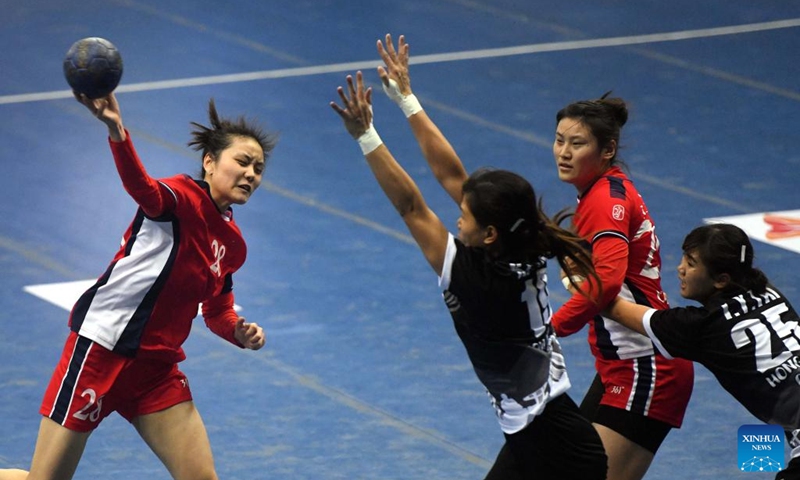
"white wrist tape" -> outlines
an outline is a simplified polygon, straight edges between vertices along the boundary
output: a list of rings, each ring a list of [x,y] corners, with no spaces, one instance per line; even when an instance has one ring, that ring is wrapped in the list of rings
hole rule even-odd
[[[367,131],[359,137],[357,141],[361,149],[363,154],[366,155],[370,153],[379,147],[383,143],[380,137],[374,127],[371,124]]]
[[[407,118],[423,110],[421,104],[413,93],[409,95],[403,95],[400,91],[397,83],[394,79],[389,79],[389,85],[382,84],[383,89],[387,96],[399,106]]]
[[[585,279],[584,277],[575,275],[577,276],[568,277],[566,276],[561,279],[563,285],[565,289],[569,291],[573,286],[578,284],[584,281]]]

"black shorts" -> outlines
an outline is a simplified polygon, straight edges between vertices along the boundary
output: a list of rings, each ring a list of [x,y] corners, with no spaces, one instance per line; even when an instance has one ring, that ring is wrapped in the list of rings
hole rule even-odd
[[[583,416],[577,406],[567,394],[563,394],[548,403],[544,411],[538,416],[522,431],[512,434],[505,434],[506,441],[485,480],[526,480],[534,478],[538,480],[605,480],[607,470],[607,458],[600,438],[595,429]]]
[[[604,426],[616,432],[640,446],[655,454],[670,431],[673,427],[666,423],[642,415],[618,408],[599,404],[604,389],[598,374],[589,388],[579,409],[590,421]]]

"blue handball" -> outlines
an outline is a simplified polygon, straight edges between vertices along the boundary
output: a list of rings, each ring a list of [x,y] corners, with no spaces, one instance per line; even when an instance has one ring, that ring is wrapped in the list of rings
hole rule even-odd
[[[123,64],[121,56],[118,50],[112,43],[105,39],[97,37],[89,37],[77,41],[71,46],[66,55],[63,64],[63,70],[67,82],[74,91],[85,95],[91,99],[101,98],[111,93],[119,84],[123,70]]]

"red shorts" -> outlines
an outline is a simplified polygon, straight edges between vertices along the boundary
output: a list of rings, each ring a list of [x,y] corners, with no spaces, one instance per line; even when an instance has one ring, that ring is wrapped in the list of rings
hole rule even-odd
[[[659,354],[624,360],[615,359],[611,360],[596,358],[596,367],[603,384],[604,390],[600,404],[622,409],[664,422],[676,428],[681,426],[688,403],[692,393],[694,378],[692,362],[684,359],[668,360]]]
[[[96,428],[102,419],[115,411],[129,421],[141,415],[157,412],[192,399],[187,379],[174,363],[129,358],[114,353],[88,339],[79,336],[74,332],[70,332],[64,350],[46,391],[40,410],[41,414],[74,431],[87,432]]]

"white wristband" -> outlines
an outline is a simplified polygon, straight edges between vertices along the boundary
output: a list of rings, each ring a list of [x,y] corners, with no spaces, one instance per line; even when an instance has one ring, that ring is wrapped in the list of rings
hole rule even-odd
[[[422,109],[421,105],[416,96],[412,92],[412,94],[403,97],[398,103],[402,111],[407,118],[423,110]]]
[[[383,143],[380,137],[374,127],[371,125],[357,140],[363,154],[366,155],[370,153],[379,147]]]
[[[570,291],[573,286],[578,284],[585,280],[585,278],[581,276],[577,276],[568,277],[566,276],[561,278],[562,284],[566,290]]]
[[[407,118],[423,110],[421,104],[413,93],[406,96],[400,93],[399,87],[396,81],[392,79],[389,79],[389,85],[382,84],[383,90],[401,109]]]

